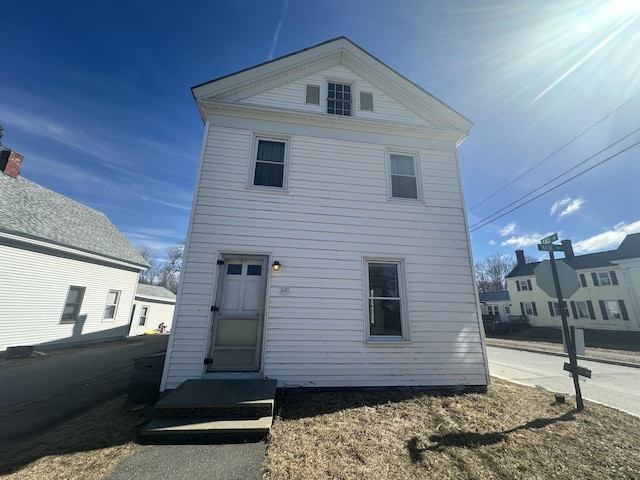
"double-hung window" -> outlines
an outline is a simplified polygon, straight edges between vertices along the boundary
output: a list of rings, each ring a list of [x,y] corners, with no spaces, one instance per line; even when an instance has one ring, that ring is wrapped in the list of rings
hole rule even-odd
[[[408,339],[407,324],[407,310],[404,295],[404,280],[403,265],[401,261],[388,261],[366,260],[367,324],[367,336],[369,340],[396,339]]]
[[[583,318],[587,319],[590,318],[590,315],[587,301],[577,301],[575,302],[576,308],[576,316],[579,318]]]
[[[418,170],[415,154],[388,152],[389,168],[389,185],[390,197],[396,199],[407,199],[420,200],[420,191],[418,177]]]
[[[352,88],[350,84],[334,82],[328,82],[327,87],[327,113],[337,115],[348,116],[352,116]]]
[[[140,315],[139,320],[139,326],[143,326],[146,324],[149,308],[148,306],[142,306]]]
[[[77,320],[85,292],[85,287],[75,286],[70,286],[68,292],[61,318],[61,323],[75,323]]]
[[[255,137],[253,153],[251,174],[249,185],[257,187],[271,187],[281,189],[286,189],[288,180],[288,140],[283,138],[275,138]]]
[[[116,290],[110,290],[108,294],[105,308],[104,319],[115,319],[118,304],[121,292]]]

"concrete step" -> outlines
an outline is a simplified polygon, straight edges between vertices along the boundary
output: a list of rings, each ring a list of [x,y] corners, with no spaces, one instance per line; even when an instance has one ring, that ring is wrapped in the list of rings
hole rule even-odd
[[[261,440],[269,433],[272,422],[272,415],[258,418],[231,419],[216,419],[196,417],[192,418],[183,417],[177,418],[166,418],[156,419],[149,423],[141,432],[144,438],[161,442],[207,441],[215,442],[226,441],[242,441]]]
[[[255,418],[273,415],[274,404],[274,400],[266,400],[261,402],[249,403],[239,403],[231,405],[213,405],[196,407],[192,407],[187,405],[181,406],[160,406],[156,405],[154,413],[154,418],[226,418],[230,419],[239,418]]]

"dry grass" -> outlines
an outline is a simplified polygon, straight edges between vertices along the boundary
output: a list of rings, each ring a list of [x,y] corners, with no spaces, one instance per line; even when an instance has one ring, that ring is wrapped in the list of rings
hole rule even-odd
[[[268,479],[486,479],[640,479],[640,419],[589,402],[584,412],[574,412],[572,403],[557,406],[551,393],[496,380],[487,393],[447,396],[403,390],[377,392],[307,393],[283,399],[269,440],[265,468]]]
[[[148,412],[129,413],[125,411],[126,395],[100,406],[85,414],[77,417],[37,437],[16,443],[9,448],[0,450],[0,478],[4,479],[29,480],[56,479],[81,480],[102,479],[115,468],[118,463],[135,452],[139,447],[134,441],[148,418]]]

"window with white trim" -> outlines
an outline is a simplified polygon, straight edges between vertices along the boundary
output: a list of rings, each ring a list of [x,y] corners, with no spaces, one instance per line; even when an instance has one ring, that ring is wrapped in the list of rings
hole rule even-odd
[[[121,291],[115,290],[110,290],[108,294],[106,303],[105,308],[104,319],[115,319],[117,308],[119,301]]]
[[[404,295],[404,273],[402,261],[390,261],[366,260],[367,319],[369,340],[380,339],[408,339],[406,322],[407,310]]]
[[[622,320],[623,318],[622,313],[619,302],[615,300],[607,300],[603,301],[600,301],[604,320]]]
[[[349,83],[327,82],[327,113],[337,115],[348,116],[352,116],[352,87]]]
[[[416,158],[416,154],[389,151],[388,156],[389,186],[390,198],[399,199],[420,200],[420,185]]]
[[[533,315],[534,313],[533,307],[532,303],[527,302],[523,302],[523,306],[524,314],[527,315]]]
[[[590,315],[588,306],[587,301],[576,301],[575,303],[576,307],[576,311],[578,318],[582,318],[589,319]]]
[[[275,138],[256,136],[252,156],[252,164],[250,176],[249,186],[258,187],[266,187],[286,190],[288,181],[288,166],[289,162],[288,155],[288,139],[282,138]]]
[[[562,315],[559,302],[553,302],[552,307],[552,316],[560,316]],[[565,314],[568,318],[569,314],[569,311],[568,306],[566,301],[563,301],[564,311]]]
[[[63,323],[76,323],[82,303],[86,288],[78,286],[70,286],[68,292],[60,322]]]
[[[520,291],[527,291],[531,290],[531,284],[530,280],[517,280],[517,289]]]
[[[597,273],[599,284],[600,285],[612,285],[612,281],[609,272],[599,272]]]
[[[141,313],[139,319],[139,326],[145,326],[148,315],[149,307],[147,306],[142,306],[141,309]]]

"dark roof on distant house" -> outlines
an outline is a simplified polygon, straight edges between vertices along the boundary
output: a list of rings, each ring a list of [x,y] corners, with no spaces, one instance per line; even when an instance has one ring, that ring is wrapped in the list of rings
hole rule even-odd
[[[479,293],[479,299],[481,303],[493,302],[506,301],[510,301],[509,291],[501,291],[499,292],[487,292]]]
[[[575,270],[580,270],[607,267],[612,266],[612,262],[632,258],[640,258],[640,233],[628,234],[616,250],[607,251],[589,254],[572,256],[558,260],[564,262]],[[530,276],[534,275],[534,269],[542,262],[534,262],[517,265],[506,277],[511,277]]]
[[[26,240],[43,241],[54,246],[62,246],[135,265],[145,269],[149,266],[146,261],[104,214],[80,203],[37,184],[20,176],[16,177],[0,173],[0,233],[16,235]]]
[[[138,284],[136,291],[136,297],[158,297],[172,300],[176,300],[176,295],[164,287],[155,285],[143,284]]]

